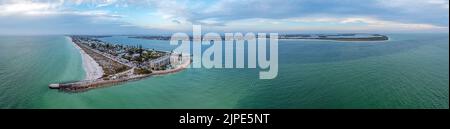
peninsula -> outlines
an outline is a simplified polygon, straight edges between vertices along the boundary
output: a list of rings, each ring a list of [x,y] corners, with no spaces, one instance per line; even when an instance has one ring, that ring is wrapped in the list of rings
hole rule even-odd
[[[389,37],[384,35],[378,34],[288,34],[284,35],[280,35],[279,39],[297,39],[316,40],[325,40],[344,41],[384,41],[389,40]]]
[[[377,34],[358,34],[354,33],[356,34],[281,34],[279,35],[279,39],[295,40],[296,39],[311,40],[324,40],[343,41],[384,41],[389,40],[389,37],[385,35]],[[149,35],[151,36],[129,36],[128,38],[144,39],[149,40],[170,40],[171,36],[162,36],[164,35],[158,36],[153,36]],[[193,38],[191,35],[190,37],[191,41]],[[223,37],[222,40],[224,40]],[[271,37],[266,37],[269,38]]]
[[[189,56],[184,56],[180,53],[168,52],[151,49],[145,49],[140,45],[133,46],[117,44],[113,44],[102,41],[93,36],[69,36],[69,38],[77,49],[80,51],[86,76],[84,80],[76,82],[61,83],[55,84],[50,84],[48,88],[57,89],[64,91],[76,92],[85,91],[91,89],[114,85],[117,84],[132,80],[142,79],[154,75],[160,75],[178,72],[184,69],[189,65],[191,61]]]

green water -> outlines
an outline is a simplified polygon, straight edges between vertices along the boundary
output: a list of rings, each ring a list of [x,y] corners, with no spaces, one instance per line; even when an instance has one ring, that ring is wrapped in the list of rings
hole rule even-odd
[[[449,108],[449,53],[448,34],[395,34],[389,35],[393,40],[385,42],[358,42],[354,43],[322,41],[279,41],[279,70],[278,77],[273,80],[258,80],[259,70],[253,69],[188,69],[179,73],[163,76],[154,77],[117,86],[93,90],[81,93],[66,93],[48,89],[46,85],[50,83],[79,80],[83,78],[84,74],[81,64],[81,58],[78,52],[64,36],[0,36],[0,108],[152,108],[322,108]],[[128,44],[142,44],[146,47],[160,49],[171,49],[167,42],[135,39],[129,39],[125,37],[111,37],[102,39],[106,41]]]

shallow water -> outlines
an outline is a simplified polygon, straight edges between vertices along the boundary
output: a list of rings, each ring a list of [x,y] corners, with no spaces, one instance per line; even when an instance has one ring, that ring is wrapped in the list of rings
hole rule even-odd
[[[391,34],[391,41],[381,42],[344,42],[322,41],[279,41],[279,69],[278,78],[271,80],[258,80],[259,70],[255,69],[188,69],[179,73],[163,76],[158,76],[117,86],[93,90],[82,93],[72,94],[47,89],[49,83],[79,80],[83,78],[84,74],[81,64],[81,57],[74,47],[62,36],[42,36],[0,37],[0,101],[0,108],[448,108],[449,102],[449,53],[448,34]],[[132,45],[141,44],[147,48],[154,48],[158,50],[170,50],[174,48],[166,41],[160,41],[137,39],[132,39],[124,37],[111,37],[101,39],[110,42]]]

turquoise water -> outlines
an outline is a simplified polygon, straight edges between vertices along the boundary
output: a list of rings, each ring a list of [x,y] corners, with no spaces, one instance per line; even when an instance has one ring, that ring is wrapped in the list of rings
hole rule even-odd
[[[278,78],[271,80],[258,80],[259,70],[255,69],[188,69],[179,73],[163,76],[154,77],[117,86],[93,90],[82,93],[66,93],[47,89],[49,83],[79,80],[83,78],[84,74],[81,64],[81,58],[78,52],[64,36],[0,36],[0,108],[173,108],[333,108],[449,108],[449,39],[448,34],[392,34],[389,42],[355,42],[311,41],[279,41],[279,69]],[[166,50],[170,50],[174,47],[169,45],[167,41],[157,41],[138,39],[131,39],[124,37],[110,37],[101,39],[110,42],[128,44],[132,45],[141,44],[145,47]]]

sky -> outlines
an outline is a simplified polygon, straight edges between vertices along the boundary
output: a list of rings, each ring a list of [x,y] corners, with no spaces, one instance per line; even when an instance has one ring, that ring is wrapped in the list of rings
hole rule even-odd
[[[192,25],[202,25],[203,30],[209,32],[267,32],[290,33],[363,33],[372,32],[376,33],[421,32],[449,32],[449,0],[0,0],[0,34],[5,35],[73,34],[170,34],[176,32],[192,32]]]

